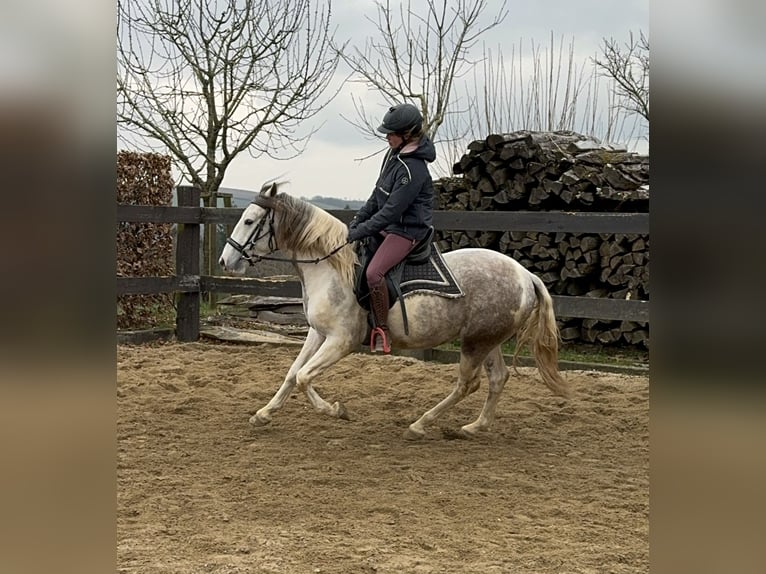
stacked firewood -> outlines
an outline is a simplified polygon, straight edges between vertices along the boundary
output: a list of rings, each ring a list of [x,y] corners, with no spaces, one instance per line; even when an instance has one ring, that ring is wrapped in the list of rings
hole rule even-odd
[[[601,143],[570,131],[548,132],[521,131],[503,135],[495,134],[469,144],[468,151],[453,167],[453,173],[463,177],[441,180],[437,192],[439,205],[444,209],[479,210],[550,210],[616,212],[648,212],[649,158]]]
[[[456,177],[438,180],[435,184],[436,207],[443,210],[546,211],[569,211],[646,213],[649,205],[649,158],[598,142],[570,131],[550,132],[521,131],[508,134],[495,134],[469,144],[468,151],[452,168]],[[436,236],[443,251],[472,246],[487,247],[510,255],[543,280],[552,294],[642,300],[649,300],[649,239],[648,235],[603,233],[554,233],[507,230],[503,232],[473,231],[441,231]],[[566,340],[593,343],[648,346],[648,325],[644,323],[559,318],[562,337]]]

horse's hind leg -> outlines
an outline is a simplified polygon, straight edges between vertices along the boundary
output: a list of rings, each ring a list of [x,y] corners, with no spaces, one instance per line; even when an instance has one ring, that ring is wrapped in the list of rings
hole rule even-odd
[[[461,353],[458,379],[452,392],[444,399],[435,406],[423,414],[418,420],[411,424],[405,434],[405,438],[412,439],[419,439],[425,436],[425,427],[432,423],[448,409],[476,390],[480,382],[480,369],[484,354],[477,355],[473,353],[467,354],[464,348]]]
[[[477,420],[472,423],[462,427],[460,433],[467,438],[473,437],[478,431],[489,429],[494,421],[495,411],[499,397],[509,376],[509,369],[505,364],[500,345],[490,352],[484,362],[484,367],[488,377],[489,382],[489,386],[488,394],[481,412]]]

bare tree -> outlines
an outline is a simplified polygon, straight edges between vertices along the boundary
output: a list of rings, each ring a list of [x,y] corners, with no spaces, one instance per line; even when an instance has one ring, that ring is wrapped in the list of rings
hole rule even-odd
[[[487,0],[429,0],[418,2],[416,11],[411,2],[399,4],[398,10],[392,7],[390,0],[377,3],[376,37],[367,38],[363,49],[356,48],[347,53],[342,53],[342,57],[352,71],[352,79],[362,82],[382,95],[390,102],[410,101],[419,107],[424,118],[424,130],[433,140],[449,112],[454,81],[469,71],[475,62],[469,60],[469,52],[484,32],[500,24],[507,14],[505,0],[489,22],[482,25],[482,17],[487,8]],[[353,100],[358,119],[347,119],[363,132],[374,135],[378,117],[371,118],[360,101]]]
[[[563,38],[557,44],[552,32],[548,49],[532,40],[529,45],[531,54],[530,58],[524,58],[523,43],[520,39],[517,46],[512,44],[510,58],[499,47],[494,52],[485,46],[481,68],[475,69],[472,82],[465,84],[467,101],[469,102],[468,123],[477,137],[482,133],[500,133],[521,129],[547,131],[574,129],[577,117],[577,106],[590,80],[583,66],[577,66],[574,55],[574,40],[565,48]],[[527,70],[524,66],[525,61],[529,62]]]
[[[621,48],[614,39],[604,40],[601,49],[601,57],[594,60],[602,74],[613,79],[617,85],[617,93],[623,100],[619,105],[628,111],[639,114],[649,121],[649,40],[642,31],[637,40],[631,31],[629,41]]]
[[[124,140],[167,150],[189,181],[207,193],[218,189],[227,168],[237,155],[245,151],[254,157],[264,154],[274,157],[299,154],[311,134],[300,134],[297,129],[303,121],[314,116],[332,95],[324,97],[338,63],[338,56],[330,50],[330,0],[323,9],[311,8],[310,0],[132,0],[118,2],[118,35],[117,118]]]
[[[117,121],[121,140],[134,148],[169,153],[184,179],[201,189],[205,205],[213,205],[227,169],[238,155],[247,151],[251,156],[292,157],[301,152],[313,131],[303,131],[304,121],[314,116],[334,95],[329,88],[340,57],[331,47],[330,11],[331,1],[313,6],[311,0],[118,0],[117,59]],[[205,261],[209,261],[210,240],[215,233],[206,233]]]
[[[611,143],[631,141],[639,131],[644,119],[618,105],[622,100],[617,91],[619,87],[613,79],[600,74],[593,58],[587,57],[578,62],[575,56],[574,38],[565,45],[563,36],[557,40],[551,32],[548,45],[520,39],[510,46],[510,53],[504,52],[501,45],[494,49],[484,46],[481,63],[473,68],[470,80],[460,83],[461,101],[459,113],[450,114],[443,127],[448,145],[442,145],[438,166],[443,173],[451,173],[451,167],[464,153],[469,140],[482,139],[492,133],[506,133],[519,130],[542,131],[570,130]]]

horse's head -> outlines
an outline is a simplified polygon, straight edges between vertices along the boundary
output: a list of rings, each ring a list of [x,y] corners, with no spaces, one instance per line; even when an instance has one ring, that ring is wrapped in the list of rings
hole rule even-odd
[[[247,207],[228,238],[219,260],[220,265],[226,270],[236,273],[243,274],[248,265],[253,263],[253,259],[269,254],[277,250],[274,222],[274,209],[276,201],[277,183],[270,183],[263,187],[261,191]]]

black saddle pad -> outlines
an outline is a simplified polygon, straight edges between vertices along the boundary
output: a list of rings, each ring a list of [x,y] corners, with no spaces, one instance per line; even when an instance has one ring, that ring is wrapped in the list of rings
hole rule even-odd
[[[386,276],[386,282],[389,293],[389,304],[393,306],[401,294],[402,300],[408,295],[418,293],[453,298],[463,297],[464,293],[443,258],[441,253],[435,244],[430,244],[430,253],[426,259],[421,259],[416,263],[407,260],[393,268]],[[355,269],[354,290],[359,304],[365,309],[370,310],[369,289],[365,276],[365,271],[374,250],[371,246],[364,244],[357,247],[360,260],[360,265]]]
[[[417,293],[425,293],[450,298],[458,298],[464,296],[464,293],[442,256],[436,245],[432,244],[430,257],[425,263],[414,265],[406,263],[403,269],[399,285],[403,297]]]

